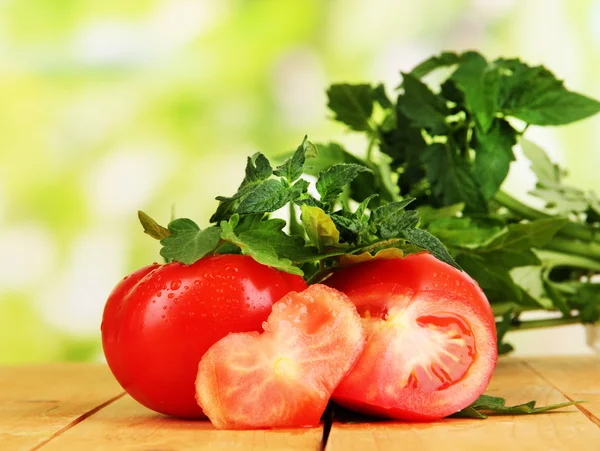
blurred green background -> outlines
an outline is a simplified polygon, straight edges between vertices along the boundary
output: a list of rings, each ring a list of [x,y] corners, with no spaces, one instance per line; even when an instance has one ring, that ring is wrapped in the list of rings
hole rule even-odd
[[[544,64],[564,80],[569,88],[600,99],[600,1],[490,0],[405,1],[383,0],[278,1],[274,0],[51,0],[0,0],[0,363],[102,359],[99,328],[104,302],[113,286],[129,271],[158,259],[158,244],[141,232],[135,210],[142,209],[164,224],[174,208],[177,215],[192,217],[203,226],[215,205],[214,196],[232,192],[239,182],[246,156],[259,150],[271,155],[293,149],[306,133],[314,141],[334,139],[360,147],[354,138],[329,121],[324,89],[333,81],[384,81],[390,90],[399,82],[399,72],[442,50],[478,49],[489,57],[516,56],[531,64]],[[600,191],[596,172],[600,165],[600,116],[565,128],[532,130],[527,134],[570,170],[570,181],[580,187]],[[532,187],[527,165],[519,164],[511,174],[508,190],[522,194]],[[573,326],[570,341],[583,343],[582,327]],[[556,342],[559,347],[569,342],[564,334]]]

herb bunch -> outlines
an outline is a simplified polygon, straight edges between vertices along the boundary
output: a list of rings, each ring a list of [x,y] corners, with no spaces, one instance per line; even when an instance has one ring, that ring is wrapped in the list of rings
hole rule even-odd
[[[563,171],[551,161],[542,149],[523,138],[528,126],[559,126],[583,119],[600,112],[600,102],[569,90],[547,68],[530,66],[517,59],[500,58],[490,62],[477,52],[453,53],[447,52],[426,60],[408,73],[404,73],[394,97],[389,97],[382,84],[333,84],[327,91],[328,105],[337,121],[368,138],[369,146],[359,158],[336,143],[322,146],[325,159],[363,164],[373,172],[352,180],[346,198],[361,202],[377,193],[376,202],[397,202],[403,199],[414,199],[411,206],[420,218],[419,227],[438,237],[461,267],[477,280],[489,299],[499,319],[498,332],[501,354],[513,348],[502,340],[508,330],[597,321],[600,317],[600,284],[592,282],[593,276],[600,273],[600,201],[594,193],[588,193],[563,183]],[[545,208],[535,210],[500,189],[515,158],[514,149],[517,144],[521,146],[537,178],[536,189],[530,193],[544,201]],[[527,310],[560,311],[561,318],[521,322],[520,315]]]

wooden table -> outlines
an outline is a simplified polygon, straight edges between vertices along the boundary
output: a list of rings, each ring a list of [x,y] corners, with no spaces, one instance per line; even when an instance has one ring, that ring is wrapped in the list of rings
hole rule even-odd
[[[0,450],[86,451],[115,450],[165,451],[184,450],[318,450],[324,448],[329,451],[402,450],[467,450],[472,449],[513,451],[528,450],[600,450],[600,357],[579,357],[518,359],[502,358],[486,393],[507,398],[508,403],[518,403],[536,399],[540,405],[582,399],[589,402],[559,412],[526,416],[500,416],[482,420],[448,419],[432,423],[410,424],[395,422],[380,422],[361,424],[344,424],[335,422],[329,427],[293,430],[259,431],[217,431],[206,421],[184,421],[156,414],[138,404],[122,391],[106,367],[98,364],[62,364],[31,366],[0,367]],[[328,434],[326,444],[322,438]]]

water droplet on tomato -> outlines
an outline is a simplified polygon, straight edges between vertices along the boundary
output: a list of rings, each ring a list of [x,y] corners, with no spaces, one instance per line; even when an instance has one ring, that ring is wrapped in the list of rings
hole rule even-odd
[[[175,296],[174,293],[169,293],[168,296],[169,299],[175,298],[173,297]]]
[[[122,279],[125,280],[129,278],[129,275],[127,275]]]
[[[153,299],[152,302],[154,305],[156,303],[156,299]]]
[[[163,314],[164,315],[161,315],[162,320],[163,319],[167,316]]]
[[[179,289],[181,285],[181,281],[177,279],[172,281],[171,280],[170,289],[173,290],[177,290]]]
[[[177,304],[178,304],[179,300],[178,299],[174,299],[174,303]]]
[[[433,284],[434,288],[438,288],[439,286],[440,285],[436,282]]]
[[[438,274],[434,272],[433,275],[434,278],[438,276]]]
[[[162,296],[162,292],[158,292],[156,295],[157,297],[161,297]]]
[[[198,280],[194,280],[194,285],[199,286],[201,285],[201,281],[197,279]]]
[[[185,285],[184,288],[184,290],[189,290],[189,286]]]
[[[162,289],[165,290],[167,289],[167,285],[165,284],[163,284]]]
[[[166,310],[167,308],[167,307],[165,304],[162,308],[164,309],[162,310]]]

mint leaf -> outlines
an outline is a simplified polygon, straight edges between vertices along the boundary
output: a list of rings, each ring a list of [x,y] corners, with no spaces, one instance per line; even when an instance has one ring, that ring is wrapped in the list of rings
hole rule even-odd
[[[307,149],[311,149],[315,146],[308,141],[306,135],[303,141],[294,153],[292,157],[287,160],[281,165],[276,168],[273,172],[276,176],[284,177],[287,181],[291,183],[297,180],[303,173]]]
[[[402,112],[410,121],[413,127],[424,128],[434,135],[441,134],[447,129],[445,117],[450,113],[443,98],[433,93],[428,86],[412,75],[407,73],[402,73],[404,93],[398,100],[398,107]]]
[[[435,237],[425,230],[419,229],[407,229],[403,231],[404,237],[411,243],[428,251],[438,259],[461,270],[461,268],[448,252],[440,240]]]
[[[259,263],[276,268],[289,273],[302,275],[303,273],[301,269],[293,265],[292,261],[288,258],[279,254],[278,250],[283,254],[293,254],[296,248],[300,249],[304,246],[298,242],[303,240],[298,237],[291,237],[287,235],[282,231],[285,221],[279,220],[273,220],[261,221],[257,224],[259,228],[250,228],[237,234],[234,228],[238,225],[239,217],[234,214],[229,221],[222,221],[220,224],[222,230],[220,237],[222,240],[233,244],[239,247],[242,254],[250,256]],[[285,252],[280,251],[285,248]]]
[[[169,222],[168,229],[171,235],[161,239],[162,248],[160,252],[167,262],[173,261],[177,261],[186,265],[190,265],[203,257],[212,253],[216,248],[220,240],[221,229],[217,227],[211,227],[201,230],[195,222],[186,218],[180,218]]]
[[[373,112],[373,104],[372,87],[368,84],[332,84],[327,91],[328,106],[334,114],[336,120],[349,126],[351,129],[359,131],[367,131],[371,129],[369,121]]]
[[[413,210],[408,211],[398,211],[391,214],[379,224],[379,228],[381,236],[385,240],[399,236],[400,234],[408,229],[414,229],[420,220],[417,212]]]
[[[166,237],[171,235],[168,229],[160,225],[148,215],[142,211],[138,211],[138,218],[144,230],[144,232],[153,238],[160,240]]]
[[[370,169],[364,166],[356,164],[344,164],[336,164],[321,173],[318,178],[316,184],[316,188],[321,197],[321,202],[328,204],[332,204],[342,192],[344,187],[357,177],[360,172],[372,172]]]
[[[573,401],[549,405],[541,407],[536,407],[536,401],[530,401],[526,403],[510,406],[505,406],[506,400],[503,398],[486,395],[482,395],[467,408],[452,415],[452,417],[467,418],[476,418],[483,419],[487,418],[487,414],[519,415],[524,414],[537,414],[566,407],[584,402],[585,401]]]

